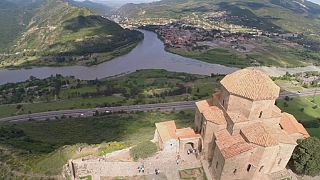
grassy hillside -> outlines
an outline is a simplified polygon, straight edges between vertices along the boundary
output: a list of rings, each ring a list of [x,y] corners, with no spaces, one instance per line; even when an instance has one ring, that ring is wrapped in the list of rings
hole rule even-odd
[[[26,1],[20,2],[12,0],[4,0],[0,1],[0,25],[1,23],[0,30],[0,53],[6,51],[9,47],[13,45],[15,40],[25,29],[32,16],[35,14],[35,9],[39,6],[40,2],[38,1],[34,2],[32,6],[28,3],[28,0]]]
[[[97,64],[127,52],[133,48],[135,44],[141,40],[142,36],[140,32],[122,29],[119,25],[100,16],[96,15],[88,9],[77,7],[63,0],[58,0],[54,1],[48,0],[43,0],[40,6],[34,10],[34,14],[25,28],[22,34],[17,36],[15,45],[10,47],[9,55],[4,56],[0,56],[0,67],[32,65],[59,65],[82,64],[88,65]],[[14,38],[8,41],[11,42]]]
[[[112,8],[104,4],[100,3],[93,2],[89,0],[81,1],[68,0],[71,4],[75,5],[75,6],[88,8],[98,13],[99,14],[104,15],[108,13],[112,10]]]
[[[154,112],[131,114],[115,114],[106,116],[86,118],[78,118],[39,122],[33,121],[18,123],[0,123],[0,179],[63,179],[61,176],[62,166],[67,163],[69,159],[74,159],[87,156],[99,156],[143,142],[152,139],[154,134],[155,124],[170,119],[176,120],[178,128],[192,126],[194,115],[193,109],[188,111],[162,112]],[[81,152],[78,151],[81,147]]]
[[[219,11],[225,11],[232,16],[237,16],[239,17],[238,21],[231,21],[232,23],[244,25],[251,27],[256,27],[263,30],[269,30],[272,26],[274,30],[291,31],[295,32],[300,31],[307,33],[320,33],[320,6],[314,3],[308,1],[278,0],[232,0],[228,1],[218,0],[163,0],[159,2],[140,4],[129,4],[125,5],[118,10],[118,13],[124,16],[135,18],[152,17],[168,17],[173,18],[182,17],[188,14],[195,13],[205,13]]]
[[[239,53],[229,48],[227,53],[222,57],[221,54],[211,50],[207,51],[202,51],[188,50],[184,48],[168,48],[169,51],[185,56],[194,58],[208,62],[243,67],[255,65],[256,64],[268,66],[281,66],[290,67],[303,66],[312,64],[319,65],[320,59],[320,6],[309,1],[279,0],[231,0],[227,1],[219,0],[163,0],[158,2],[141,4],[128,4],[117,10],[118,14],[124,17],[123,23],[141,26],[149,24],[165,24],[181,20],[184,23],[192,26],[201,27],[208,29],[217,29],[221,28],[227,30],[239,32],[250,32],[258,30],[271,34],[275,34],[296,33],[301,35],[301,38],[291,39],[285,42],[275,38],[264,38],[258,39],[264,43],[257,41],[254,43],[255,49],[252,53]],[[295,47],[282,44],[287,42],[301,45]],[[229,56],[237,56],[236,60],[241,59],[241,61],[234,62]],[[221,57],[218,61],[216,57]]]

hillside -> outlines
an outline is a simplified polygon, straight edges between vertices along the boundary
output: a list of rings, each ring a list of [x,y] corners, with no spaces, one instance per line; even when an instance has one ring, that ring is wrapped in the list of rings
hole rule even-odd
[[[130,18],[150,18],[154,17],[169,18],[176,18],[195,13],[213,13],[219,11],[226,11],[230,16],[239,16],[239,21],[228,21],[231,23],[239,24],[269,30],[269,25],[273,26],[278,31],[280,27],[284,31],[303,31],[311,33],[320,33],[320,6],[314,3],[308,1],[280,0],[231,0],[227,1],[217,0],[163,0],[159,2],[140,4],[128,4],[121,7],[118,11],[119,14]]]
[[[89,0],[81,1],[68,0],[68,2],[69,2],[74,5],[80,7],[84,7],[92,10],[99,14],[104,15],[105,15],[111,11],[112,9],[112,8],[105,4],[101,3],[94,2]]]
[[[37,8],[33,3],[30,4],[33,13],[26,23],[24,28],[23,25],[14,38],[6,40],[15,45],[7,46],[8,51],[0,57],[0,67],[38,65],[67,65],[76,64],[93,65],[110,59],[114,57],[125,53],[132,49],[136,43],[142,39],[141,33],[134,31],[124,29],[115,23],[95,14],[88,9],[77,7],[63,0],[58,0],[54,1],[48,0],[43,0]],[[17,30],[13,27],[9,27],[8,30],[12,29]]]
[[[0,30],[0,52],[4,51],[5,50],[12,45],[13,45],[13,41],[19,36],[21,32],[23,32],[31,18],[35,13],[35,9],[40,5],[39,1],[35,1],[30,7],[30,1],[26,0],[27,1],[9,0],[1,0],[0,3],[0,25],[1,23]]]
[[[202,40],[190,43],[190,39],[186,40],[189,43],[184,47],[178,44],[178,48],[171,44],[167,46],[167,50],[177,54],[190,57],[209,62],[241,67],[258,65],[292,67],[311,65],[311,64],[320,65],[320,6],[314,3],[307,1],[301,0],[231,0],[227,1],[217,0],[163,0],[158,2],[139,4],[127,4],[118,9],[116,13],[122,17],[121,24],[132,26],[163,25],[152,30],[159,32],[162,31],[162,37],[166,43],[171,41],[173,37],[168,35],[171,39],[164,38],[167,32],[171,31],[182,36],[192,33],[192,37],[199,35]],[[224,37],[217,35],[217,30],[223,33]],[[239,40],[239,36],[245,39],[244,41]],[[231,58],[235,58],[237,62],[233,62]],[[177,38],[174,42],[182,41]],[[198,44],[211,44],[202,46]],[[170,29],[175,26],[176,30]]]

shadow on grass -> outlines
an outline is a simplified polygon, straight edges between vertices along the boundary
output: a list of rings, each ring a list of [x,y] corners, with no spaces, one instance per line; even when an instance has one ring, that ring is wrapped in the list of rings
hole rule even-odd
[[[314,102],[309,102],[308,97],[292,97],[294,98],[288,97],[283,97],[283,99],[281,99],[277,100],[277,106],[284,112],[290,113],[290,114],[294,115],[297,120],[307,129],[311,136],[314,136],[320,138],[320,117],[318,113],[316,112],[320,112],[319,107],[314,104],[319,104],[320,102],[317,101],[313,103]],[[317,95],[315,99],[320,99]],[[296,94],[294,95],[298,95],[300,94]]]

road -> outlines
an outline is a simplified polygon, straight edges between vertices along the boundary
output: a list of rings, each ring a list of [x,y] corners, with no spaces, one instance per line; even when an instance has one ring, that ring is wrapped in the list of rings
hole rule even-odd
[[[65,110],[36,113],[23,115],[9,117],[0,119],[0,121],[5,122],[16,122],[23,121],[34,120],[41,121],[39,120],[57,119],[63,117],[87,117],[94,116],[96,112],[102,113],[125,112],[139,112],[156,111],[154,110],[161,111],[182,110],[195,108],[195,101],[185,101],[183,102],[179,102],[165,103],[155,104],[135,105],[129,106],[107,107],[101,108],[85,109]],[[305,90],[305,91],[298,93],[283,92],[280,94],[280,98],[285,98],[286,96],[291,97],[305,96],[320,95],[320,89],[315,94],[315,90]]]

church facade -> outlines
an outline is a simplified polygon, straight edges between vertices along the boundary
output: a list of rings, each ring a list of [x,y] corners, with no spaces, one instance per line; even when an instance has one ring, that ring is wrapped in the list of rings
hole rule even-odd
[[[217,180],[228,180],[237,179],[241,180],[256,179],[262,180],[267,178],[269,174],[284,170],[297,144],[296,140],[309,137],[309,135],[305,128],[290,114],[282,112],[275,104],[276,99],[279,97],[280,89],[268,76],[259,70],[249,69],[243,69],[226,76],[221,82],[221,91],[214,93],[211,98],[196,103],[195,128],[195,133],[200,134],[202,146],[201,153],[203,159],[208,162],[211,176]]]

